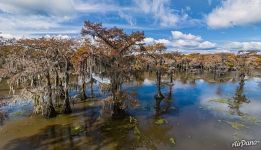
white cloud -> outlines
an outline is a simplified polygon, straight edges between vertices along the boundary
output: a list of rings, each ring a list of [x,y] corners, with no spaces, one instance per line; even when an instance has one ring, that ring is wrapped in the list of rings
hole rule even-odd
[[[228,52],[235,53],[236,53],[241,50],[257,50],[261,51],[261,42],[255,42],[251,41],[247,42],[233,42],[215,43],[205,40],[200,36],[194,35],[189,33],[187,34],[183,33],[179,31],[172,31],[172,38],[168,40],[169,39],[162,39],[146,38],[145,37],[144,42],[148,44],[158,43],[162,43],[166,45],[167,46],[169,51],[175,51],[177,50],[186,53],[199,53],[197,52],[204,53]]]
[[[210,41],[205,41],[199,36],[193,35],[189,33],[190,34],[186,34],[179,31],[172,31],[173,40],[172,42],[172,46],[179,49],[197,50],[201,50],[216,49],[217,47],[216,43],[208,42]]]
[[[53,38],[56,39],[62,39],[60,40],[67,39],[71,39],[71,37],[67,35],[63,35],[59,34],[60,35],[45,35],[44,38],[49,39]]]
[[[168,40],[166,39],[159,39],[157,40],[153,38],[146,38],[142,41],[145,42],[147,44],[159,43],[166,44],[164,45],[168,46],[172,43]]]
[[[73,6],[72,0],[46,0],[42,1],[38,0],[0,0],[0,23],[1,29],[0,27],[1,32],[8,32],[10,33],[28,31],[28,30],[32,31],[47,30],[61,27],[64,22],[68,21],[74,16],[75,12]]]
[[[155,39],[153,38],[145,38],[143,41],[148,44],[151,44],[156,43]]]
[[[212,28],[224,28],[236,26],[246,25],[258,23],[261,23],[261,1],[259,0],[223,0],[220,6],[215,9],[207,16],[206,20],[208,25]]]
[[[202,37],[191,34],[186,34],[179,31],[172,31],[172,37],[170,40],[166,39],[162,39],[146,38],[145,37],[144,42],[148,44],[157,43],[161,43],[165,44],[168,48],[170,50],[190,51],[192,52],[197,50],[202,51],[212,50],[213,51],[218,49],[216,48],[218,48],[216,43],[211,43],[213,42],[203,40]]]
[[[34,33],[39,31],[43,32],[47,32],[62,29],[64,30],[65,24],[70,23],[74,19],[79,16],[83,13],[102,13],[113,12],[118,13],[118,16],[127,21],[131,26],[135,26],[135,21],[132,17],[132,15],[129,15],[125,12],[130,11],[132,12],[136,10],[134,5],[128,6],[121,6],[114,1],[110,0],[42,0],[44,1],[38,0],[0,0],[0,32],[14,33],[21,32],[27,32],[29,31]],[[81,28],[77,29],[80,33]]]
[[[135,19],[130,15],[127,14],[121,11],[119,11],[119,16],[124,19],[132,26],[134,26],[136,23]]]
[[[3,39],[19,39],[24,38],[18,35],[9,34],[3,33],[0,32],[0,42],[2,38]]]
[[[59,26],[57,20],[55,21],[54,22],[55,18],[46,17],[42,16],[25,16],[17,15],[13,16],[11,15],[7,15],[9,16],[0,17],[0,22],[1,30],[9,31],[16,30],[37,29],[48,29],[52,28],[57,27]]]
[[[146,14],[152,15],[152,17],[153,17],[159,22],[161,26],[172,26],[176,25],[180,18],[181,17],[174,13],[174,10],[169,7],[171,1],[169,0],[135,0],[136,4],[141,10],[142,11]]]
[[[151,21],[155,21],[156,25],[165,27],[181,25],[184,27],[191,25],[199,24],[198,20],[190,18],[185,12],[190,11],[189,7],[183,10],[178,11],[171,8],[172,2],[171,0],[132,0],[127,2],[122,5],[121,2],[113,0],[0,0],[0,32],[14,33],[21,32],[33,32],[33,33],[41,31],[46,32],[52,31],[60,29],[64,29],[66,24],[70,24],[74,21],[78,24],[78,20],[83,15],[93,13],[100,15],[110,13],[127,21],[132,28],[144,30],[150,27],[142,27],[136,26],[136,17],[141,17],[145,19]]]
[[[197,41],[202,41],[202,38],[200,36],[196,36],[189,33],[190,34],[183,34],[182,32],[178,31],[173,31],[171,32],[174,39],[190,40]]]
[[[133,11],[134,9],[134,7],[132,6],[122,6],[117,3],[117,2],[110,0],[72,0],[73,2],[73,6],[76,11],[81,12],[90,12],[99,13],[110,12],[127,11]]]
[[[202,42],[198,45],[199,49],[213,49],[217,47],[218,46],[214,43],[207,41],[203,41],[205,42]]]
[[[69,16],[74,12],[73,4],[71,0],[0,0],[0,10],[12,14],[37,14],[44,14],[48,16],[60,16],[64,17]]]
[[[132,12],[142,12],[145,14],[139,14],[146,16],[146,19],[152,19],[156,22],[155,23],[162,27],[188,27],[198,25],[196,26],[201,26],[202,24],[202,20],[191,18],[188,14],[191,10],[192,9],[188,6],[179,10],[173,9],[173,1],[169,0],[132,0],[134,1],[136,5],[132,8]]]
[[[261,50],[261,42],[229,42],[225,44],[225,46],[227,49],[234,50]]]

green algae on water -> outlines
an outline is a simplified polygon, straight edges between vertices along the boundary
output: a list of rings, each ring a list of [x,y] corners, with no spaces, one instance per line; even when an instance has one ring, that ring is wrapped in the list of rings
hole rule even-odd
[[[261,124],[261,118],[258,118],[258,117],[246,114],[245,113],[242,117],[241,115],[241,120],[245,122],[250,122],[256,124]]]
[[[171,144],[175,145],[176,143],[176,139],[173,137],[172,136],[169,140]]]
[[[238,130],[246,127],[245,125],[237,122],[232,122],[226,121],[226,123],[227,123],[233,128]]]
[[[154,122],[156,125],[161,125],[167,123],[167,120],[162,118],[160,118],[158,119]]]
[[[72,133],[72,135],[79,135],[83,130],[83,126],[81,125],[77,125],[75,126],[71,129]]]
[[[221,98],[217,98],[219,99],[213,99],[208,101],[210,102],[214,102],[224,104],[230,104],[230,103],[229,99]]]

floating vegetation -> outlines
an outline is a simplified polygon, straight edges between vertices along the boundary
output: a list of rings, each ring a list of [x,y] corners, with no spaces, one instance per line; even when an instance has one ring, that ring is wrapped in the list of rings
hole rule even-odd
[[[229,105],[230,104],[230,100],[228,99],[222,98],[219,98],[215,99],[209,100],[209,102],[214,102],[224,104],[228,104]]]
[[[75,125],[77,126],[73,126],[71,130],[73,136],[74,135],[78,135],[83,131],[84,127],[81,125]]]
[[[19,111],[20,112],[15,112],[14,114],[15,116],[19,116],[23,114],[23,112]]]
[[[233,128],[238,130],[246,127],[245,125],[237,122],[232,122],[226,121],[226,123],[227,123]]]
[[[136,118],[135,118],[131,116],[129,118],[129,122],[132,123],[137,124],[138,123]]]
[[[162,125],[166,123],[168,123],[168,121],[166,119],[161,118],[157,119],[154,123],[157,125]]]
[[[140,129],[138,127],[138,122],[136,118],[130,116],[129,119],[129,123],[133,125],[134,129],[134,135],[136,136],[137,140],[141,140],[142,135]]]
[[[86,103],[89,107],[91,107],[95,106],[95,102],[93,101]]]
[[[172,136],[169,140],[171,144],[175,145],[176,143],[176,139],[173,137]]]
[[[258,74],[253,77],[260,78],[261,78],[261,75],[259,74]]]
[[[261,124],[261,118],[259,118],[255,116],[247,114],[243,114],[245,115],[241,116],[241,120],[245,122],[250,122],[256,124]]]
[[[129,121],[130,124],[134,125],[133,132],[136,138],[138,143],[136,144],[138,145],[133,146],[136,148],[134,148],[135,150],[138,146],[139,145],[143,147],[144,146],[146,146],[151,147],[153,144],[151,138],[146,136],[147,135],[143,134],[138,125],[138,122],[136,118],[130,116]]]
[[[125,133],[130,132],[128,131],[132,129],[136,126],[135,125],[133,122],[129,122],[126,118],[125,120],[119,121],[113,121],[111,120],[105,123],[101,128],[102,131],[105,132],[110,133],[115,132],[120,134],[121,133]]]
[[[135,126],[134,129],[134,133],[136,136],[137,140],[140,140],[141,138],[141,132],[137,126]]]

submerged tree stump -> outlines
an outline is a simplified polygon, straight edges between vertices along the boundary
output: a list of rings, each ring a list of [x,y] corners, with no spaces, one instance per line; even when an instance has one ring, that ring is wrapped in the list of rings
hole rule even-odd
[[[53,118],[57,116],[57,114],[54,107],[52,106],[54,105],[46,105],[46,106],[43,111],[43,116],[48,119],[51,118]]]

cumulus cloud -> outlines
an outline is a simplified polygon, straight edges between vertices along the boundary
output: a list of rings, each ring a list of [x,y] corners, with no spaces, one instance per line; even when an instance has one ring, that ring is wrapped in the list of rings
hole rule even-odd
[[[217,47],[216,43],[214,43],[207,41],[203,40],[201,36],[197,36],[189,33],[190,34],[186,34],[179,31],[172,31],[171,34],[172,32],[173,39],[172,43],[173,47],[181,49],[199,50],[204,50],[213,49],[217,48]]]
[[[261,42],[229,42],[225,44],[225,46],[227,49],[234,50],[261,50]]]
[[[218,48],[216,43],[211,43],[213,42],[203,40],[202,37],[191,34],[190,33],[186,34],[179,31],[172,31],[172,37],[170,40],[166,39],[161,39],[147,38],[143,41],[148,44],[157,43],[161,43],[165,44],[168,48],[168,49],[172,50],[191,51],[193,52],[193,50],[215,50]]]
[[[224,28],[236,26],[246,25],[258,23],[261,23],[261,1],[259,0],[223,0],[220,5],[209,14],[206,19],[208,25],[212,28]]]
[[[186,34],[179,31],[171,31],[172,37],[171,39],[163,39],[145,38],[144,42],[148,44],[158,43],[162,43],[166,45],[167,46],[169,51],[176,50],[184,52],[193,53],[198,53],[196,52],[205,53],[228,52],[235,53],[242,50],[245,51],[252,50],[256,50],[261,51],[261,42],[255,42],[251,41],[247,42],[236,42],[238,41],[226,42],[216,43],[205,40],[200,36],[194,35],[190,33]]]
[[[156,39],[152,38],[148,37],[150,38],[146,38],[142,41],[145,42],[147,44],[161,43],[167,45],[165,46],[169,46],[171,43],[172,42],[166,39]]]
[[[200,36],[196,36],[189,33],[190,34],[185,34],[179,31],[173,31],[171,32],[174,39],[190,40],[195,41],[202,41],[202,38]]]

